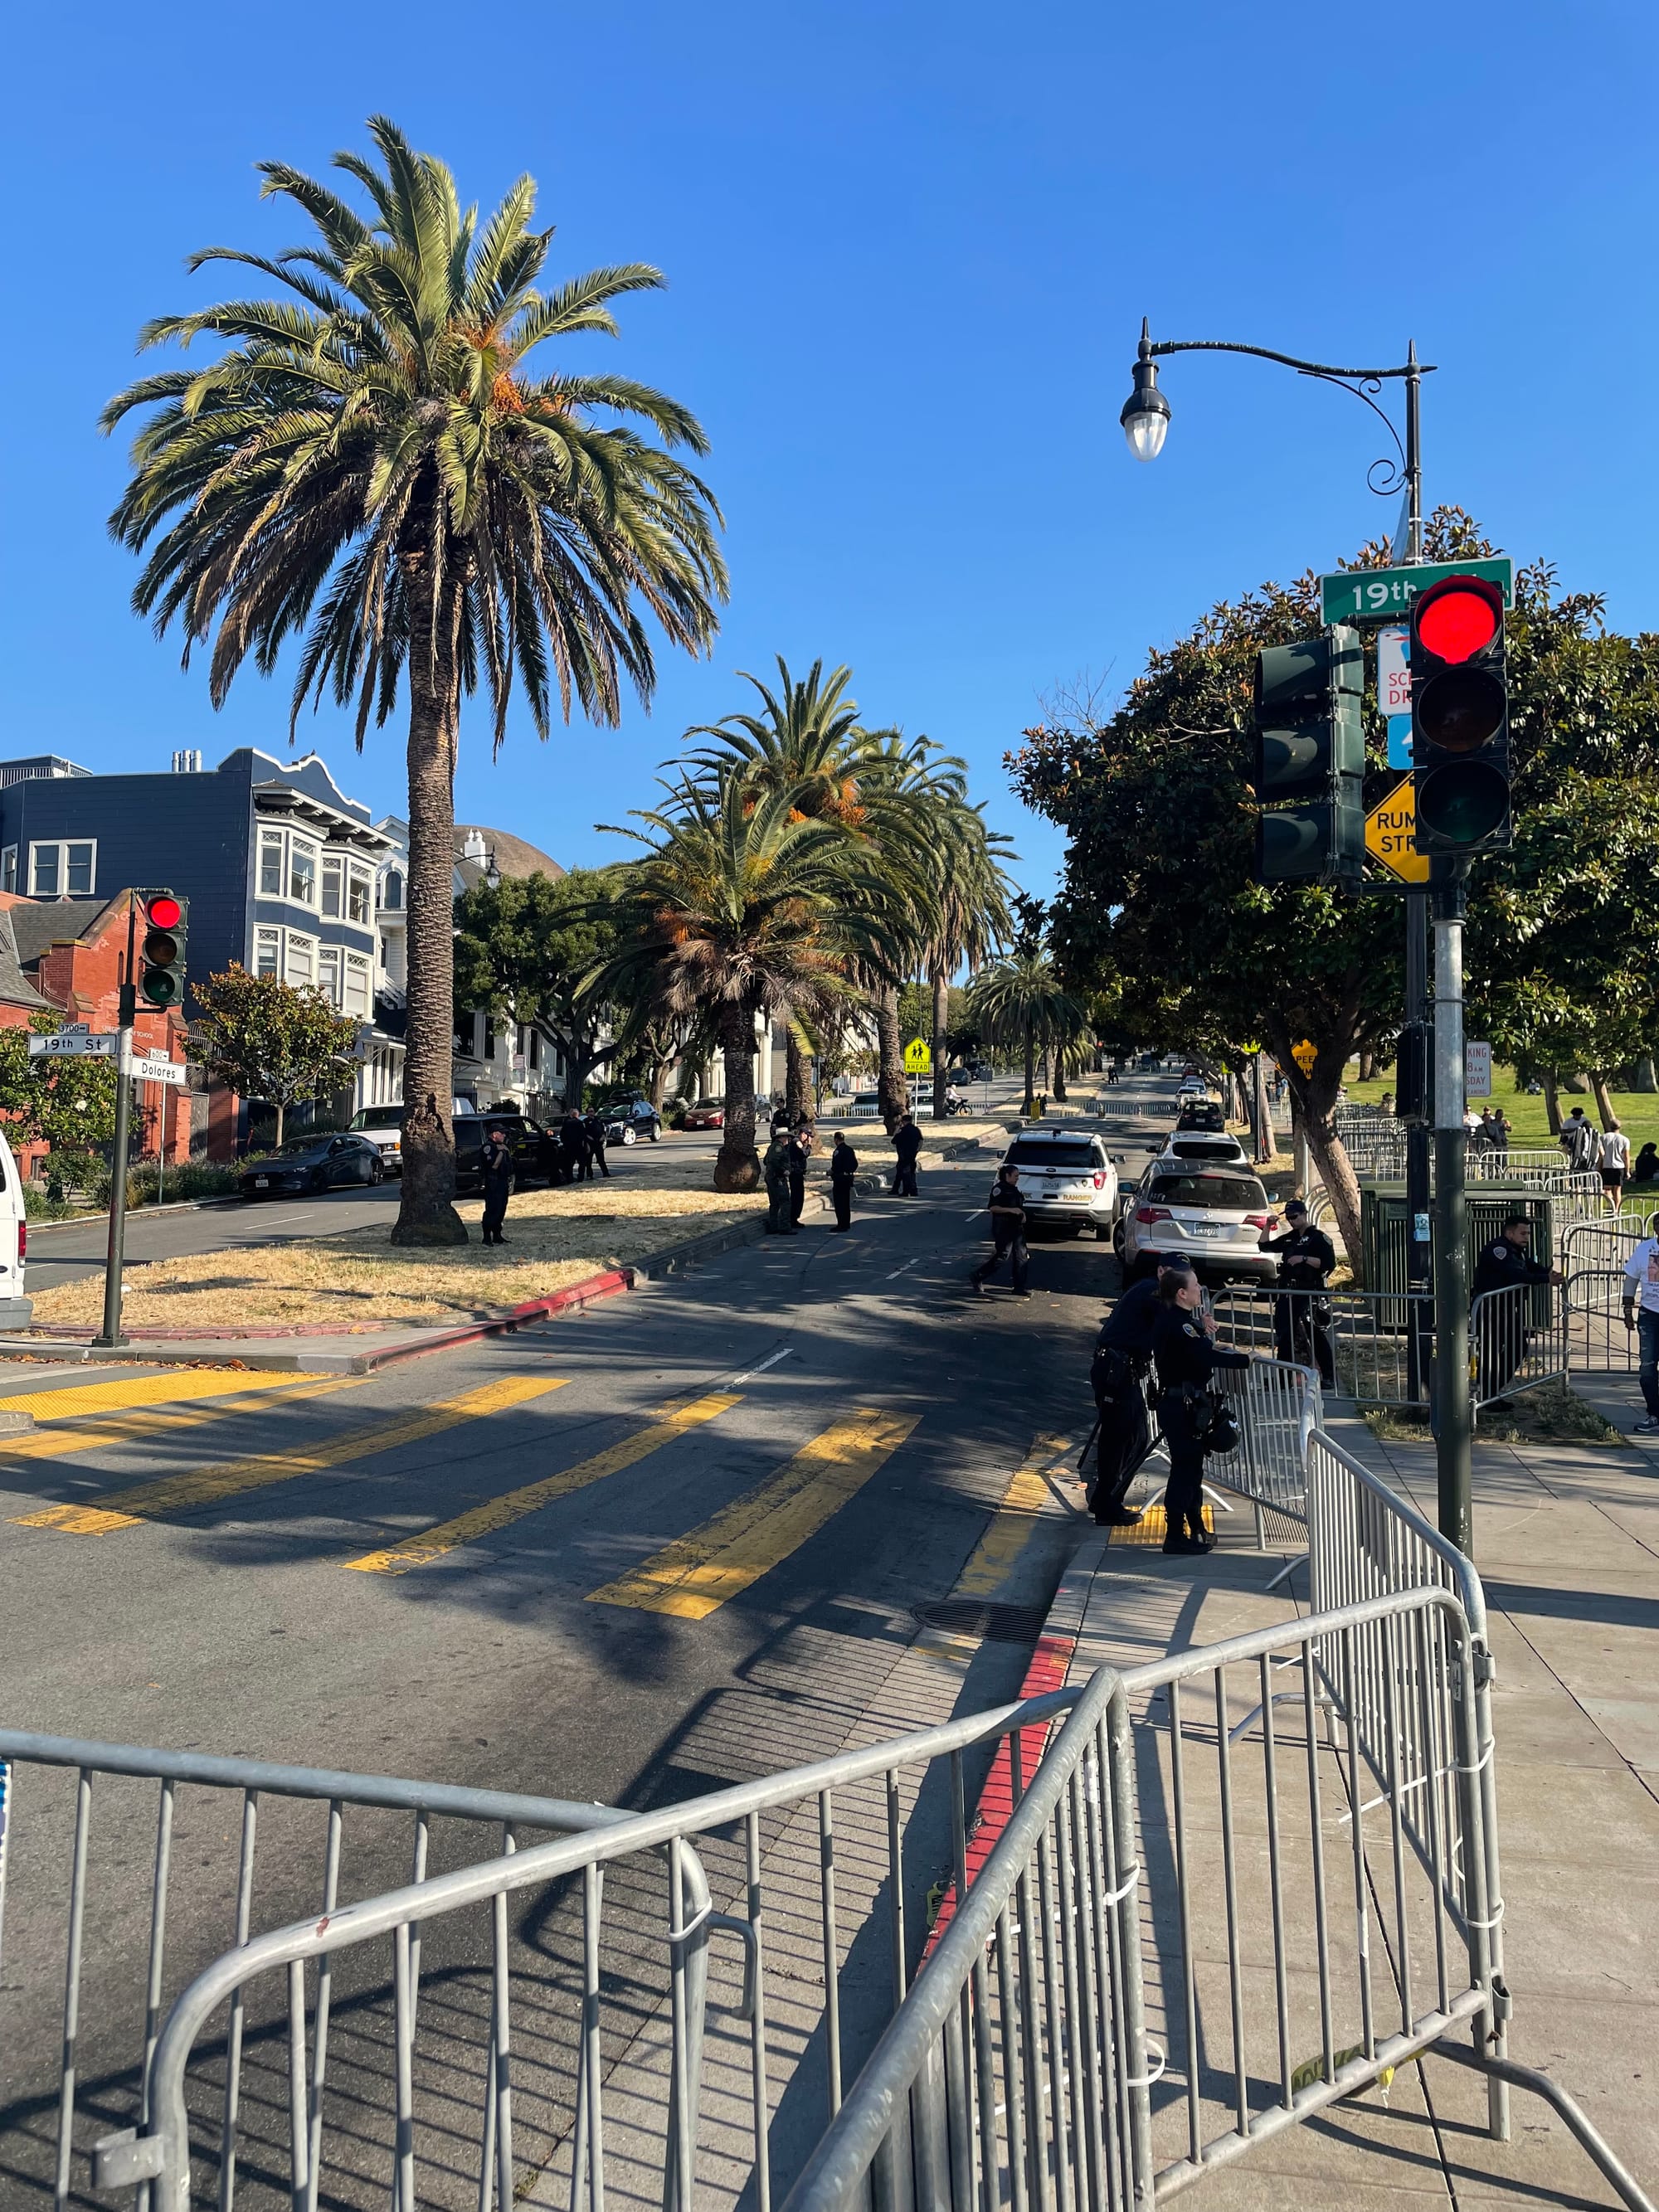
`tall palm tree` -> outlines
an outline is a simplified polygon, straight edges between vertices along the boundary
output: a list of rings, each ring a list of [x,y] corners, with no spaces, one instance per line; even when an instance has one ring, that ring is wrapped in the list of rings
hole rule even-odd
[[[986,830],[981,811],[947,795],[938,805],[932,923],[926,951],[926,965],[933,992],[933,1115],[944,1119],[949,1053],[946,1044],[951,979],[962,962],[976,969],[1012,927],[1002,861],[1014,858],[1006,839]]]
[[[613,878],[624,941],[594,978],[596,986],[674,1015],[710,1017],[726,1060],[726,1114],[714,1181],[717,1190],[749,1190],[758,1182],[753,1067],[757,1016],[774,1020],[786,1009],[823,1006],[843,992],[847,963],[879,955],[881,933],[877,880],[840,826],[804,815],[792,787],[753,797],[733,767],[714,784],[685,782],[665,809],[639,811],[645,830],[623,830],[647,848],[638,860],[617,865]]]
[[[281,162],[261,164],[264,193],[292,200],[314,225],[313,242],[271,258],[216,247],[193,258],[246,265],[287,289],[285,300],[236,300],[147,325],[142,346],[221,340],[220,357],[203,369],[171,368],[134,383],[105,409],[106,429],[140,410],[130,483],[110,520],[124,544],[149,554],[133,600],[163,630],[177,620],[190,652],[210,642],[210,693],[219,706],[247,655],[268,675],[289,638],[303,635],[290,714],[327,688],[342,706],[356,702],[357,740],[392,714],[407,676],[410,846],[404,1171],[395,1242],[465,1242],[454,1207],[451,1126],[453,790],[462,695],[486,687],[499,749],[516,673],[538,734],[547,736],[553,705],[614,726],[625,684],[643,699],[655,684],[647,615],[671,644],[696,653],[709,644],[726,586],[713,495],[669,447],[707,450],[697,421],[672,398],[622,377],[529,374],[528,356],[547,340],[617,330],[608,302],[664,281],[643,264],[599,270],[540,292],[551,232],[532,229],[536,186],[523,176],[482,227],[446,167],[378,116],[368,124],[382,164],[348,153],[334,161],[368,196],[367,217],[325,185]]]
[[[1028,1116],[1036,1111],[1036,1061],[1039,1048],[1058,1048],[1062,1052],[1073,1046],[1088,1025],[1087,1006],[1063,988],[1048,956],[1037,946],[1028,945],[987,968],[972,986],[969,1002],[976,1022],[991,1042],[1005,1046],[1018,1043],[1024,1054],[1024,1096],[1023,1110]]]

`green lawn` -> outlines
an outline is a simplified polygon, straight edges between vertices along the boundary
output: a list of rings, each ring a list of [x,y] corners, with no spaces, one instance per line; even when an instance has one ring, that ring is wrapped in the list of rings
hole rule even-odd
[[[1512,1125],[1511,1143],[1522,1146],[1548,1146],[1553,1142],[1549,1129],[1544,1097],[1517,1090],[1513,1069],[1501,1066],[1494,1067],[1492,1103],[1500,1106]],[[1659,1142],[1659,1093],[1610,1092],[1615,1114],[1632,1143],[1632,1158],[1645,1141]],[[1370,1083],[1358,1082],[1356,1072],[1345,1081],[1347,1097],[1354,1103],[1376,1103],[1396,1087],[1392,1065]],[[1559,1096],[1559,1105],[1564,1119],[1573,1105],[1582,1105],[1589,1116],[1601,1125],[1593,1093]],[[1478,1109],[1489,1102],[1478,1100],[1472,1102]],[[1350,1061],[1350,1069],[1357,1071],[1358,1061]]]

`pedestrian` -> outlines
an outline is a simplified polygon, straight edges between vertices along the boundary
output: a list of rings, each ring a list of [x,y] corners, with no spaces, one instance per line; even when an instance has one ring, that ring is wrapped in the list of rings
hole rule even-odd
[[[567,1112],[560,1126],[559,1140],[562,1160],[562,1182],[569,1185],[586,1178],[587,1147],[586,1131],[580,1109],[572,1109]]]
[[[845,1134],[838,1130],[836,1133],[829,1165],[832,1202],[836,1217],[835,1228],[839,1233],[850,1231],[853,1190],[859,1169],[858,1156]]]
[[[1472,1292],[1473,1349],[1477,1358],[1483,1402],[1506,1407],[1502,1394],[1525,1358],[1528,1333],[1526,1326],[1530,1299],[1519,1296],[1491,1297],[1484,1307],[1480,1302],[1489,1294],[1516,1290],[1521,1286],[1559,1283],[1559,1273],[1531,1259],[1532,1223],[1528,1216],[1516,1213],[1504,1221],[1500,1237],[1483,1247],[1475,1268]]]
[[[813,1134],[809,1126],[802,1123],[788,1143],[788,1177],[790,1191],[790,1210],[792,1224],[799,1225],[804,1212],[806,1170],[813,1147]]]
[[[1029,1257],[1024,1234],[1024,1201],[1018,1187],[1018,1170],[1006,1161],[1000,1165],[986,1206],[991,1218],[994,1248],[992,1255],[969,1275],[978,1294],[983,1297],[985,1280],[1008,1258],[1014,1294],[1022,1297],[1029,1296],[1027,1279]]]
[[[1621,1205],[1623,1187],[1629,1176],[1632,1153],[1630,1143],[1617,1119],[1610,1116],[1601,1142],[1599,1165],[1603,1188],[1608,1198],[1611,1211],[1616,1214]]]
[[[1635,1434],[1659,1435],[1659,1212],[1649,1220],[1647,1237],[1638,1243],[1626,1264],[1623,1287],[1623,1313],[1626,1328],[1638,1333],[1639,1347],[1639,1381],[1647,1418],[1636,1425]]]
[[[1316,1366],[1325,1389],[1334,1388],[1334,1351],[1330,1327],[1332,1315],[1328,1292],[1328,1278],[1336,1267],[1334,1246],[1325,1233],[1311,1224],[1306,1203],[1293,1197],[1284,1208],[1286,1231],[1276,1237],[1265,1230],[1259,1239],[1259,1249],[1279,1254],[1280,1295],[1274,1300],[1275,1352],[1280,1360],[1304,1366]]]
[[[1098,1332],[1091,1363],[1090,1382],[1097,1409],[1095,1474],[1088,1493],[1089,1507],[1097,1525],[1125,1526],[1137,1524],[1141,1515],[1123,1503],[1128,1486],[1152,1449],[1152,1433],[1144,1384],[1150,1371],[1159,1281],[1165,1272],[1188,1272],[1185,1258],[1176,1253],[1158,1255],[1158,1273],[1131,1285],[1119,1297]]]
[[[1215,1370],[1247,1368],[1249,1357],[1217,1346],[1213,1317],[1201,1310],[1201,1291],[1190,1271],[1161,1275],[1158,1287],[1158,1310],[1153,1334],[1153,1356],[1159,1382],[1159,1422],[1169,1452],[1170,1470],[1164,1497],[1166,1554],[1191,1555],[1206,1553],[1212,1547],[1202,1523],[1202,1467],[1212,1403],[1207,1386]]]
[[[501,1127],[493,1123],[488,1129],[481,1159],[484,1188],[484,1200],[482,1219],[483,1240],[485,1245],[503,1245],[506,1241],[502,1232],[513,1176],[513,1157]]]
[[[1508,1150],[1512,1130],[1512,1125],[1499,1106],[1492,1109],[1492,1142],[1495,1163],[1501,1167],[1508,1167]]]
[[[584,1118],[584,1130],[590,1164],[597,1166],[606,1180],[610,1174],[606,1155],[607,1132],[604,1117],[597,1109],[592,1109]]]
[[[1559,1141],[1566,1155],[1570,1170],[1577,1173],[1595,1169],[1599,1152],[1599,1136],[1595,1125],[1588,1120],[1582,1107],[1574,1106],[1563,1127]]]
[[[1636,1158],[1632,1180],[1632,1185],[1637,1187],[1659,1183],[1659,1146],[1650,1140],[1644,1143]]]
[[[891,1194],[914,1197],[917,1195],[916,1162],[922,1143],[922,1133],[908,1110],[905,1110],[890,1139],[897,1155]]]
[[[763,1178],[769,1200],[766,1234],[793,1235],[798,1233],[790,1212],[789,1142],[781,1132],[772,1137],[762,1163]]]

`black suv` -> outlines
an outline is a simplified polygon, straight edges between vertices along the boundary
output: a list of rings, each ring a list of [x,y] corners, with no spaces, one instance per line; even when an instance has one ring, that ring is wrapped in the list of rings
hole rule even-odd
[[[456,1116],[453,1120],[457,1192],[475,1193],[483,1189],[482,1155],[489,1128],[500,1127],[513,1155],[515,1182],[521,1185],[530,1181],[549,1181],[548,1148],[550,1141],[541,1126],[518,1110]]]
[[[599,1109],[607,1146],[618,1144],[630,1145],[647,1137],[652,1143],[659,1140],[662,1126],[660,1117],[646,1096],[638,1093],[611,1101]]]

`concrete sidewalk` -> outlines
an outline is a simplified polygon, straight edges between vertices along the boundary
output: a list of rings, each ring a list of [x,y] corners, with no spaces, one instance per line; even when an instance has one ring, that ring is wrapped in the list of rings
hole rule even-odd
[[[1633,1438],[1623,1448],[1476,1446],[1476,1558],[1486,1589],[1496,1671],[1494,1708],[1511,2057],[1547,2070],[1569,2090],[1646,2187],[1659,2182],[1659,1449]],[[1516,2091],[1509,2144],[1486,2139],[1484,2086],[1469,2072],[1431,2057],[1397,2075],[1385,2106],[1375,2092],[1255,2148],[1201,2185],[1206,2207],[1511,2204],[1599,2208],[1618,2202],[1548,2107]],[[1125,1667],[1305,1613],[1306,1571],[1269,1592],[1287,1554],[1254,1550],[1251,1514],[1235,1499],[1232,1514],[1218,1514],[1215,1552],[1196,1563],[1100,1534],[1085,1538],[1058,1593],[1048,1633],[1076,1639],[1072,1680],[1104,1663]],[[1331,1433],[1434,1521],[1432,1445],[1382,1444],[1360,1420],[1333,1419]],[[1586,1391],[1626,1431],[1641,1413],[1632,1377]]]

